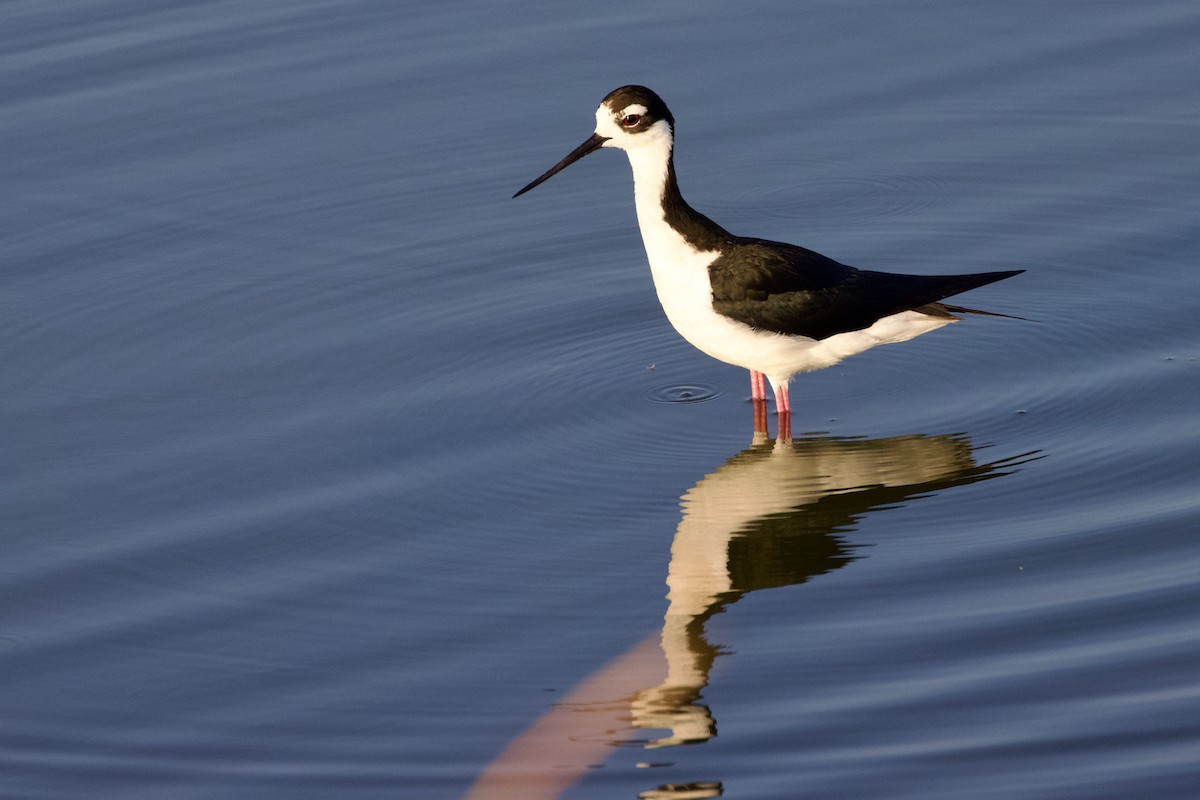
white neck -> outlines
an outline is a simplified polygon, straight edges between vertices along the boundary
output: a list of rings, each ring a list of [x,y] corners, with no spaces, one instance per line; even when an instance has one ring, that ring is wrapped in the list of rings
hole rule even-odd
[[[717,256],[715,252],[698,251],[689,244],[684,237],[667,223],[663,208],[663,198],[668,179],[668,167],[673,145],[670,128],[666,122],[659,122],[655,127],[639,136],[636,147],[624,148],[629,158],[634,178],[635,206],[640,229],[650,265],[657,284],[661,286],[660,280],[667,270],[678,270],[687,266],[706,266]]]
[[[635,194],[635,204],[639,223],[644,235],[649,227],[653,227],[657,224],[665,225],[662,200],[668,177],[668,163],[671,155],[672,145],[669,135],[657,139],[641,147],[627,151],[633,173]]]

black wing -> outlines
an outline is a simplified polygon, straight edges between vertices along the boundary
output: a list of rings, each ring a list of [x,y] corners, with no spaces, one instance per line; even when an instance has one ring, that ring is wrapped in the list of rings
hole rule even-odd
[[[756,239],[738,239],[736,245],[709,266],[715,311],[758,329],[821,340],[840,333],[865,329],[883,317],[924,306],[971,289],[1020,274],[1024,270],[941,276],[904,275],[855,269],[802,247]]]

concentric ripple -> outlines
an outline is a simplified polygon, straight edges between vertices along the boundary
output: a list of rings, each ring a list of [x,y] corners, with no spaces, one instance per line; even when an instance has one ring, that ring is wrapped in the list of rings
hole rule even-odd
[[[720,397],[722,393],[715,386],[699,383],[692,384],[675,384],[653,387],[644,393],[644,397],[652,402],[668,404],[693,403],[706,402]]]

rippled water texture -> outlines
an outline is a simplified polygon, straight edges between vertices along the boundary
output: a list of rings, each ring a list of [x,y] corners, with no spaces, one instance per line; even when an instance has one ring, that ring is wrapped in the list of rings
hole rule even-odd
[[[1192,3],[656,4],[221,2],[13,2],[0,13],[0,537],[0,798],[523,798],[1194,798],[1200,785],[1199,335],[1200,15]],[[679,184],[693,205],[736,233],[799,243],[856,266],[919,274],[1025,268],[1025,274],[964,296],[965,304],[1030,320],[975,318],[795,380],[791,432],[750,404],[747,373],[701,356],[670,330],[657,303],[634,220],[628,163],[620,153],[601,151],[515,201],[509,197],[591,133],[595,105],[611,88],[634,81],[659,90],[677,118]]]

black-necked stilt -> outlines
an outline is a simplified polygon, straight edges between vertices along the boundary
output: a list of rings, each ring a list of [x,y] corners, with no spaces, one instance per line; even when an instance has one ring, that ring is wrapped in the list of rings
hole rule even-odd
[[[877,345],[904,341],[958,320],[954,313],[989,313],[940,303],[945,298],[1019,274],[1018,270],[959,275],[919,276],[854,269],[800,246],[732,235],[688,205],[679,192],[673,162],[674,117],[658,95],[645,87],[632,85],[611,91],[597,108],[595,133],[549,170],[513,195],[518,197],[602,146],[623,149],[629,157],[634,177],[636,211],[657,294],[670,322],[685,339],[714,358],[751,370],[752,398],[765,400],[764,376],[771,383],[779,413],[789,413],[788,383],[795,374],[824,368]]]

